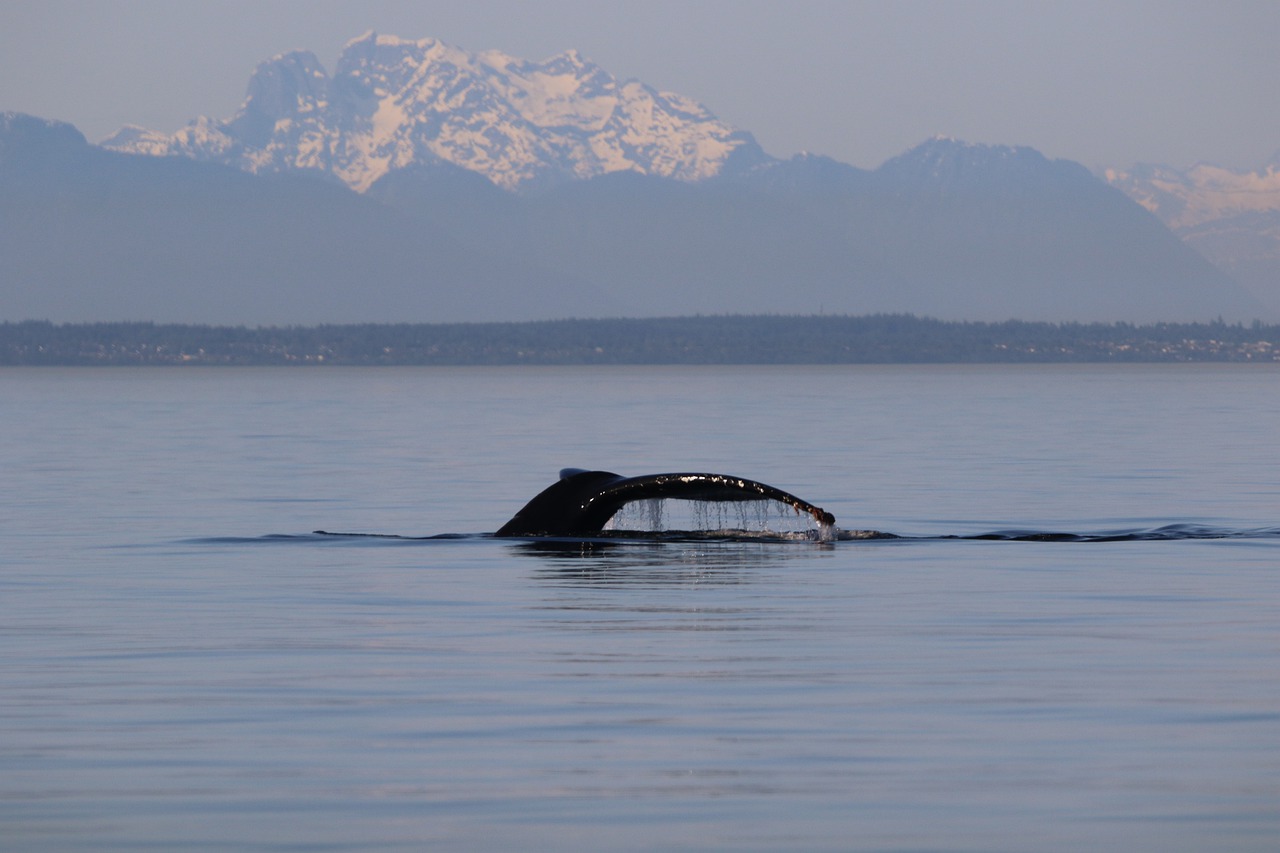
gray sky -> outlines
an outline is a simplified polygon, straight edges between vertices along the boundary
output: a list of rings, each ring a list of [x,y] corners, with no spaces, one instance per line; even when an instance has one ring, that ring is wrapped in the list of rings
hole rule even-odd
[[[1078,0],[1071,2],[857,2],[853,0],[642,0],[537,0],[364,0],[3,0],[0,4],[0,107],[71,122],[95,142],[127,123],[169,132],[202,114],[224,119],[236,111],[255,64],[289,49],[311,49],[331,72],[343,44],[370,29],[407,38],[435,37],[469,50],[496,49],[532,60],[574,47],[612,73],[696,98],[728,123],[752,132],[769,153],[782,157],[809,150],[869,169],[938,133],[976,142],[1025,145],[1096,168],[1150,161],[1185,167],[1201,160],[1237,168],[1257,168],[1280,149],[1280,114],[1275,93],[1280,77],[1280,3],[1272,1]]]

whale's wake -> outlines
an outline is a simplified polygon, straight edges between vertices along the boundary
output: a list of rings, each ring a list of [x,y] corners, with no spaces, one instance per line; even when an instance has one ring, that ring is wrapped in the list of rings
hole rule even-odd
[[[316,530],[308,536],[265,536],[262,541],[334,540],[384,542],[415,542],[493,538],[529,541],[625,543],[630,542],[771,542],[924,541],[959,540],[1071,543],[1227,539],[1280,539],[1280,527],[1234,529],[1193,523],[1173,523],[1155,527],[1083,532],[1013,528],[974,534],[899,535],[887,531],[840,528],[831,513],[792,494],[754,480],[718,474],[673,473],[626,477],[609,472],[563,469],[559,480],[539,493],[494,533],[420,536]]]

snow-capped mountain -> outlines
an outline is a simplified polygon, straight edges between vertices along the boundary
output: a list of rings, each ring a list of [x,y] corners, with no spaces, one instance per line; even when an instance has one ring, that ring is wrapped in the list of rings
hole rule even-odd
[[[1127,171],[1107,170],[1103,177],[1162,220],[1171,230],[1210,261],[1236,278],[1264,302],[1280,309],[1280,153],[1259,171],[1235,171],[1214,165],[1198,164],[1186,170],[1160,165],[1140,164]]]
[[[1160,165],[1138,164],[1128,171],[1109,169],[1105,171],[1105,179],[1152,212],[1173,229],[1180,230],[1192,228],[1208,221],[1227,218],[1249,213],[1280,211],[1280,164],[1273,160],[1263,171],[1240,172],[1209,164],[1198,164],[1189,169],[1182,170]]]
[[[449,164],[479,173],[504,189],[626,171],[693,182],[770,160],[751,136],[720,121],[703,106],[678,94],[660,92],[635,80],[621,81],[573,50],[536,63],[493,51],[472,53],[434,39],[408,40],[370,32],[345,45],[332,78],[310,51],[287,52],[261,64],[252,75],[243,104],[235,116],[224,121],[201,117],[171,136],[129,126],[100,144],[120,152],[181,156],[226,164],[254,173],[301,170],[331,175],[361,193],[393,170]]]

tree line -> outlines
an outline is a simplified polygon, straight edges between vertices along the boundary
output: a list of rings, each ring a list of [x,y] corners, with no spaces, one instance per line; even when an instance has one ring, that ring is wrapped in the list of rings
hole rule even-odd
[[[1280,324],[1208,322],[1137,325],[1127,323],[953,322],[906,315],[836,316],[720,315],[639,319],[576,319],[503,323],[371,324],[248,327],[130,322],[70,324],[30,321],[0,323],[0,365],[430,365],[979,363],[1132,362],[1280,362]]]

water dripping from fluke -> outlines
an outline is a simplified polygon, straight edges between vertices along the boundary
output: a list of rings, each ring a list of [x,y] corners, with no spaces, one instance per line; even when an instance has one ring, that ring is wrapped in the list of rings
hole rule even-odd
[[[831,513],[790,493],[764,483],[730,475],[693,472],[656,474],[628,477],[610,472],[563,468],[557,481],[534,497],[494,534],[500,538],[644,535],[698,532],[705,536],[805,538],[832,542],[836,537],[835,518]],[[776,523],[789,516],[805,521],[804,529]]]

